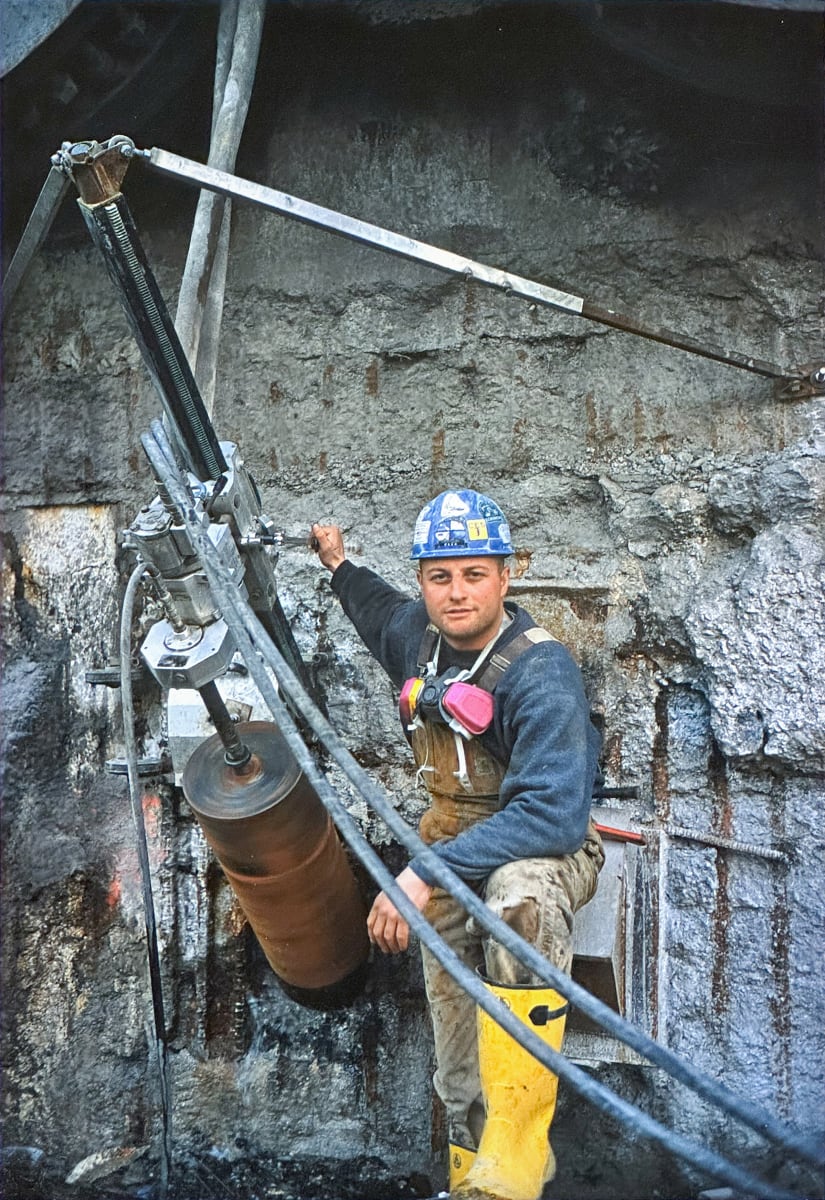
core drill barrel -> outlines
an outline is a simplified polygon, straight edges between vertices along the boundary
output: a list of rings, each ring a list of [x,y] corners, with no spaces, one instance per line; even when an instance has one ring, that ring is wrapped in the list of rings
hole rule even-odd
[[[200,745],[191,756],[183,774],[183,792],[222,868],[270,964],[290,996],[305,1004],[330,1007],[351,999],[360,986],[369,950],[364,901],[329,814],[300,768],[278,728],[270,722],[248,722],[236,726],[241,740],[251,751],[250,763],[240,772],[225,762],[223,741],[216,735]]]

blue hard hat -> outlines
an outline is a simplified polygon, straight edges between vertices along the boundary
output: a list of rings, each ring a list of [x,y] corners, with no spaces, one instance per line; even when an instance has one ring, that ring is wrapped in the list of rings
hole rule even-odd
[[[429,502],[421,511],[416,522],[411,556],[412,560],[466,556],[507,556],[513,553],[510,529],[504,514],[497,504],[486,496],[470,489],[445,491]]]

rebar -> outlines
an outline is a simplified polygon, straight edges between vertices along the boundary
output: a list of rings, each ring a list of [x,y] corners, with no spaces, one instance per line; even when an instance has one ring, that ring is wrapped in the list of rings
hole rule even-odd
[[[665,831],[669,836],[685,840],[693,841],[739,853],[781,862],[787,862],[787,855],[781,851],[711,833],[676,825],[669,824],[665,826]]]

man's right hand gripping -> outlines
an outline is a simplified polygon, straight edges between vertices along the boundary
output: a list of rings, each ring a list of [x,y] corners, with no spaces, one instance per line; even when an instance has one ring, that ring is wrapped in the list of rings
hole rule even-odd
[[[311,526],[311,538],[320,560],[333,573],[346,557],[341,529],[335,525],[324,525],[316,523]]]

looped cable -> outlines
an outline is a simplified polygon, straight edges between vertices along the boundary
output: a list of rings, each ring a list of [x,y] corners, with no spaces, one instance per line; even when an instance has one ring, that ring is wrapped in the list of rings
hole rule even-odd
[[[597,1023],[704,1098],[801,1159],[819,1166],[825,1162],[822,1146],[782,1123],[762,1108],[700,1072],[612,1010],[552,964],[504,922],[404,823],[379,785],[357,763],[311,699],[229,577],[207,535],[187,505],[185,486],[177,471],[158,454],[156,461],[145,443],[152,465],[158,470],[180,512],[226,620],[230,624],[240,652],[262,696],[301,767],[317,791],[345,841],[408,922],[412,930],[471,997],[525,1049],[596,1106],[710,1175],[765,1200],[798,1200],[795,1194],[758,1178],[715,1152],[669,1129],[616,1094],[539,1039],[492,997],[485,987],[442,940],[407,897],[368,842],[311,755],[267,673],[269,666],[284,692],[355,788],[407,850],[419,856],[440,887],[452,893],[474,919],[519,961]]]
[[[142,562],[132,571],[124,596],[121,613],[119,646],[120,654],[120,683],[124,744],[131,814],[136,834],[137,851],[140,871],[153,1012],[154,1049],[158,1064],[162,1121],[162,1137],[160,1191],[161,1200],[166,1200],[171,1163],[171,1115],[172,1111],[168,1070],[168,1050],[157,929],[147,837],[143,816],[142,795],[138,769],[134,706],[131,673],[131,629],[135,600],[147,568]]]

